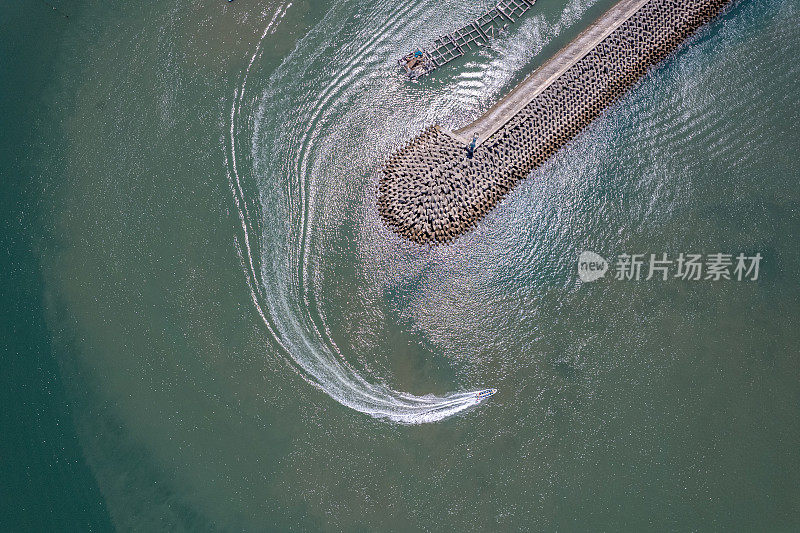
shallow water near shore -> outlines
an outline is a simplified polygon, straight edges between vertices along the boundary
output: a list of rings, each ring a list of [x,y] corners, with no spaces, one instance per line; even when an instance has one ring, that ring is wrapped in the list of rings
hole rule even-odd
[[[204,4],[41,3],[38,16],[54,17],[53,64],[37,94],[29,152],[24,156],[37,223],[25,230],[42,277],[41,307],[63,397],[87,474],[63,490],[77,493],[95,486],[104,503],[90,511],[120,530],[494,530],[793,529],[798,527],[800,392],[797,375],[800,334],[798,154],[800,6],[791,0],[737,2],[507,197],[476,229],[449,246],[421,247],[402,240],[382,226],[374,204],[377,167],[392,151],[432,122],[456,129],[472,119],[614,3],[603,0],[540,1],[496,43],[411,84],[396,71],[396,57],[481,13],[491,2],[237,2]],[[578,281],[576,259],[584,249],[610,258],[622,253],[762,253],[759,281]],[[497,395],[476,405],[472,391],[496,387]]]

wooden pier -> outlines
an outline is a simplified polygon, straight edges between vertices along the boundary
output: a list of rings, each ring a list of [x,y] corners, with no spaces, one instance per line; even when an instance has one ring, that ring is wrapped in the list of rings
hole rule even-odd
[[[497,5],[468,24],[452,32],[435,39],[429,48],[418,48],[398,60],[399,64],[411,78],[415,79],[436,69],[455,59],[464,55],[466,51],[475,47],[487,45],[490,39],[495,37],[511,23],[515,22],[522,15],[532,7],[536,0],[503,0]]]
[[[516,182],[527,177],[533,168],[542,164],[639,80],[649,68],[662,60],[700,27],[717,16],[730,0],[621,0],[586,30],[473,123],[451,133],[435,125],[429,127],[392,155],[384,165],[378,186],[378,210],[385,223],[401,236],[420,243],[447,243],[469,230],[510,191]]]

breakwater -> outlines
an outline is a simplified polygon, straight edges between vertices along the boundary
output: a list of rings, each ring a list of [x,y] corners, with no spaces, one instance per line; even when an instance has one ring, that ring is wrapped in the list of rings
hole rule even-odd
[[[643,76],[649,68],[675,50],[687,37],[718,14],[730,0],[621,0],[586,30],[473,123],[452,133],[436,125],[429,127],[390,157],[383,167],[378,186],[378,210],[385,223],[399,235],[420,243],[447,243],[470,229],[509,192],[514,185],[568,142]]]

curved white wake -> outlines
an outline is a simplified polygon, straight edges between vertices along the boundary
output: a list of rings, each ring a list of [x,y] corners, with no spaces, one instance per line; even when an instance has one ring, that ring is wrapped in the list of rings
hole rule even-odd
[[[267,223],[260,228],[250,212],[239,171],[236,149],[236,134],[251,68],[262,52],[262,42],[273,32],[292,4],[287,2],[276,10],[261,37],[243,75],[241,83],[234,93],[228,132],[225,136],[225,159],[229,183],[241,224],[242,235],[236,242],[255,308],[291,366],[309,383],[317,387],[341,404],[371,416],[406,424],[415,424],[439,421],[476,405],[476,391],[449,394],[445,396],[418,396],[394,390],[384,385],[368,382],[345,361],[336,345],[327,333],[327,327],[308,311],[308,296],[303,288],[308,277],[306,250],[311,223],[310,211],[315,207],[303,185],[308,169],[308,148],[314,137],[311,128],[340,87],[343,79],[353,79],[353,68],[342,70],[321,93],[311,116],[310,127],[302,137],[300,156],[291,170],[300,184],[289,201],[294,208],[285,213],[286,218],[300,217],[292,227],[299,233],[297,250],[286,246],[279,232],[271,235]],[[406,6],[394,11],[386,26],[399,24],[402,16],[413,8]],[[365,44],[358,52],[358,57],[369,53],[375,45]],[[253,241],[254,235],[260,239],[260,245]]]

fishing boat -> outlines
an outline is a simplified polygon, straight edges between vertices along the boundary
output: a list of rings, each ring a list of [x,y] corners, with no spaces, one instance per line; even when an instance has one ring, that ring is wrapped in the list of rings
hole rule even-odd
[[[398,60],[398,62],[405,72],[411,79],[415,79],[434,70],[436,66],[429,54],[423,49],[417,48],[417,49]]]

